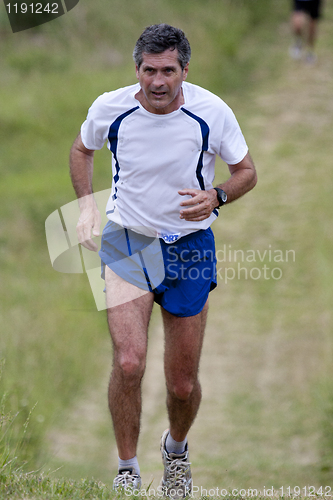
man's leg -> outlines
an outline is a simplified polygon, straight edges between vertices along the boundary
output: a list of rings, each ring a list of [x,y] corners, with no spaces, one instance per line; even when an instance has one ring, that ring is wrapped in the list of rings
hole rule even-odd
[[[317,19],[310,18],[309,22],[308,39],[308,45],[311,51],[314,51],[315,44],[317,37],[318,26],[318,22]]]
[[[208,309],[208,299],[205,306],[200,313],[194,316],[182,318],[174,316],[162,308],[165,334],[165,357],[164,361],[167,390],[167,405],[170,427],[169,431],[165,431],[162,436],[161,443],[162,460],[164,465],[164,472],[161,483],[165,495],[175,500],[188,496],[192,490],[192,477],[190,467],[188,448],[186,441],[187,434],[197,414],[201,400],[201,389],[198,377],[199,364]]]
[[[292,15],[291,21],[293,34],[297,37],[302,37],[304,28],[305,20],[306,16],[304,12],[300,11],[294,11]]]
[[[140,289],[125,281],[114,273],[106,265],[105,272],[108,323],[113,344],[113,368],[109,385],[109,406],[112,417],[119,458],[123,460],[128,460],[136,456],[136,452],[140,427],[141,403],[141,381],[145,370],[147,346],[147,331],[153,305],[153,294]]]
[[[184,440],[196,416],[201,400],[201,387],[198,378],[198,372],[206,322],[208,309],[208,300],[202,311],[197,315],[183,318],[174,316],[163,309],[162,314],[164,324],[165,336],[165,356],[164,361],[167,391],[167,404],[170,426],[170,433],[173,439],[179,442]]]
[[[301,59],[302,55],[303,41],[304,36],[305,14],[303,11],[293,11],[291,19],[291,24],[292,32],[294,36],[294,41],[293,45],[289,49],[290,56],[294,59]]]
[[[303,35],[304,27],[306,19],[306,15],[303,11],[297,10],[296,10],[292,13],[291,20],[291,25],[293,33],[296,37],[302,37]]]

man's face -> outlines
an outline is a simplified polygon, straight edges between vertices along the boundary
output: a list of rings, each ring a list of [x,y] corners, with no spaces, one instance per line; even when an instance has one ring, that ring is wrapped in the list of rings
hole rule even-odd
[[[169,49],[159,54],[151,54],[143,53],[143,61],[139,69],[136,65],[136,74],[140,84],[142,92],[139,100],[144,107],[146,109],[152,113],[159,114],[165,114],[177,110],[183,103],[182,86],[182,82],[186,79],[188,71],[188,63],[183,71],[178,60],[178,49],[173,50]]]

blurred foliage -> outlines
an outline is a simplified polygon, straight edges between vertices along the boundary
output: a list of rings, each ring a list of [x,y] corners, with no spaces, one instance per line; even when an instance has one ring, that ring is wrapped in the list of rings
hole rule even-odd
[[[145,26],[159,22],[165,22],[180,26],[186,33],[193,47],[192,72],[199,84],[209,83],[217,92],[244,85],[244,78],[248,83],[258,61],[258,50],[264,49],[264,45],[275,38],[277,26],[286,14],[287,1],[269,0],[183,0],[179,2],[175,0],[143,0],[134,3],[130,0],[114,0],[111,7],[108,0],[82,1],[69,13],[49,23],[12,35],[10,31],[9,22],[4,19],[5,12],[1,11],[0,26],[2,55],[6,66],[19,71],[24,75],[30,72],[58,72],[75,69],[84,73],[88,68],[92,70],[104,70],[131,63],[131,54],[136,40]],[[246,36],[258,39],[257,49],[251,53],[246,46]]]

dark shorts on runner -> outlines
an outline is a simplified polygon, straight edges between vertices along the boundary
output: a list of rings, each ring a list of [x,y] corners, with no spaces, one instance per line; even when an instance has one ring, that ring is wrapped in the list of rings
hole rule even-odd
[[[203,308],[206,302],[210,291],[217,286],[215,246],[214,234],[210,228],[189,234],[170,244],[166,244],[163,239],[148,237],[122,227],[109,220],[103,231],[100,254],[102,265],[102,277],[105,277],[105,264],[122,278],[140,288],[154,293],[154,300],[166,310],[175,316],[186,317],[198,314]]]
[[[302,11],[308,14],[309,14],[312,19],[317,19],[321,17],[321,0],[294,0],[294,10],[297,11]]]

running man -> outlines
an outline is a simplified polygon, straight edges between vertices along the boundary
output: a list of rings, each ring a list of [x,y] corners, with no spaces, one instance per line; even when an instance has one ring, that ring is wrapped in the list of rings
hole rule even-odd
[[[293,59],[301,59],[303,54],[303,49],[305,49],[305,55],[307,63],[313,63],[316,61],[315,48],[318,32],[318,20],[320,19],[321,15],[322,0],[293,0],[293,11],[291,19],[291,25],[293,34],[295,38],[294,44],[290,49],[290,54]]]
[[[133,55],[138,83],[101,95],[92,105],[71,150],[70,167],[72,182],[78,198],[81,214],[77,227],[79,241],[88,249],[98,251],[92,236],[99,235],[100,215],[94,202],[92,185],[94,152],[107,143],[112,155],[112,189],[106,212],[109,220],[103,232],[100,253],[105,281],[108,323],[113,345],[113,367],[109,385],[109,404],[119,456],[118,473],[113,482],[114,488],[140,489],[141,481],[137,450],[140,427],[141,403],[141,382],[145,371],[148,326],[154,302],[160,305],[164,327],[165,341],[164,367],[166,380],[169,427],[162,435],[161,448],[164,471],[161,483],[165,497],[182,498],[191,492],[192,484],[187,435],[199,409],[201,394],[198,371],[208,309],[208,295],[216,286],[216,263],[214,237],[210,226],[218,215],[220,207],[235,200],[253,188],[256,183],[256,172],[243,135],[232,111],[220,98],[197,86],[186,82],[191,52],[189,42],[181,30],[164,24],[147,27],[136,43]],[[213,188],[215,158],[217,154],[228,166],[231,175],[225,183]],[[163,263],[162,279],[158,270]]]

